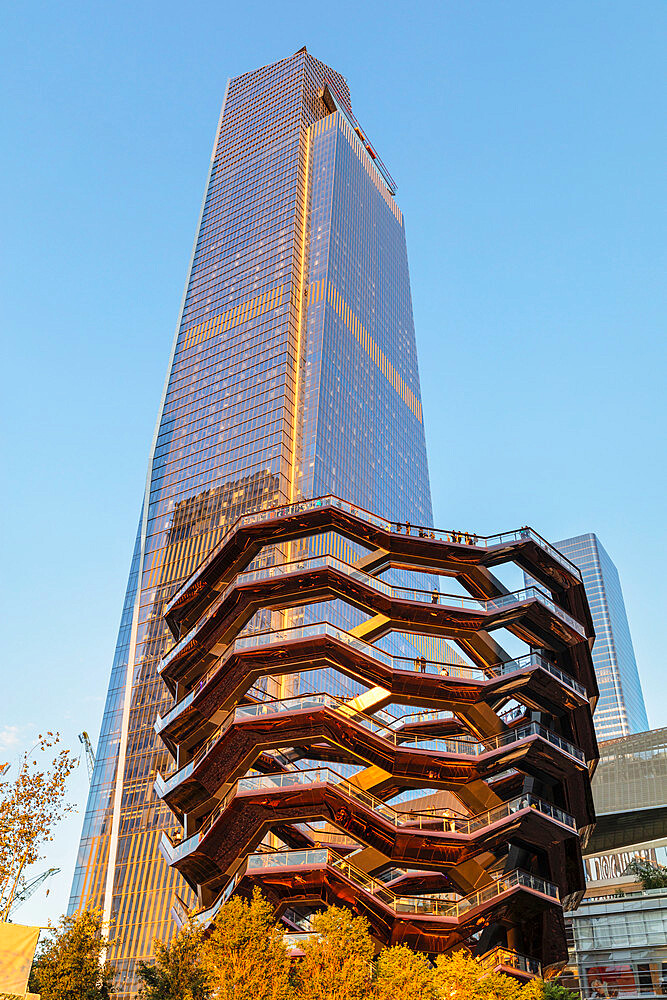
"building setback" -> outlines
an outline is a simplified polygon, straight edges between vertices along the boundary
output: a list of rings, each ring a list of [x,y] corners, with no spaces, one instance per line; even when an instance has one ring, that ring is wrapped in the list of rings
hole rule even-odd
[[[600,698],[595,715],[596,732],[600,741],[648,731],[648,721],[618,570],[598,538],[593,532],[555,542],[557,548],[581,570],[591,610],[596,637],[593,656],[600,694]]]
[[[196,238],[154,440],[71,895],[70,911],[89,904],[101,906],[116,940],[112,953],[125,991],[133,990],[133,962],[150,954],[153,937],[168,938],[173,928],[170,912],[174,890],[185,891],[180,877],[168,869],[157,848],[162,831],[175,829],[174,817],[154,795],[153,783],[170,758],[152,729],[157,717],[171,702],[156,667],[169,642],[161,613],[167,601],[243,512],[329,492],[413,524],[431,524],[432,516],[403,218],[394,198],[395,186],[353,113],[345,79],[302,49],[291,57],[231,80],[223,103]],[[272,619],[260,615],[255,628]],[[343,542],[339,555],[351,556]]]

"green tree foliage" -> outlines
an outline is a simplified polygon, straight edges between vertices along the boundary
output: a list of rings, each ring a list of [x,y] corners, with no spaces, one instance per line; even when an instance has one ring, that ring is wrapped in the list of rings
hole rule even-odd
[[[153,946],[154,961],[150,963],[140,961],[138,967],[138,975],[143,984],[138,995],[145,1000],[207,1000],[209,993],[206,973],[202,965],[202,952],[203,944],[201,930],[191,925],[186,925],[172,940],[168,945],[156,939]]]
[[[546,1000],[580,1000],[579,995],[559,983],[558,980],[551,980],[542,983],[542,997]]]
[[[250,903],[234,896],[219,911],[214,929],[202,948],[201,958],[209,989],[216,1000],[287,1000],[290,996],[290,959],[283,941],[283,929],[277,926],[273,918],[273,909],[256,888]]]
[[[62,917],[59,925],[50,931],[51,937],[42,944],[31,970],[28,988],[30,992],[41,994],[42,1000],[109,1000],[114,990],[114,972],[104,959],[109,943],[103,934],[101,916],[98,911],[88,910],[71,916]]]
[[[395,946],[382,949],[378,957],[376,967],[376,988],[378,1000],[437,1000],[438,995],[436,992],[432,965],[424,955],[413,952],[408,946]]]
[[[667,868],[661,865],[656,865],[647,860],[637,858],[631,861],[626,868],[625,873],[634,875],[641,883],[644,890],[663,888],[667,887]]]
[[[304,958],[295,969],[296,995],[300,1000],[367,1000],[371,997],[374,947],[369,931],[368,921],[362,917],[354,917],[346,908],[330,907],[327,911],[317,914],[312,921],[315,936],[304,945]]]

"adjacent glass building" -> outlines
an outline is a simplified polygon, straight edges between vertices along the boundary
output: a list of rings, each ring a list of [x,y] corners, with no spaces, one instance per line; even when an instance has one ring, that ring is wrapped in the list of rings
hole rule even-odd
[[[179,876],[169,870],[157,849],[162,830],[174,828],[174,818],[153,794],[155,775],[168,767],[168,755],[154,734],[153,722],[171,700],[155,669],[170,640],[161,615],[165,604],[242,512],[330,492],[412,524],[432,524],[432,517],[403,218],[394,198],[394,184],[353,114],[346,80],[302,49],[291,57],[229,81],[216,134],[210,170],[154,440],[69,908],[98,904],[111,925],[121,992],[131,991],[134,960],[150,955],[153,938],[171,934],[170,907]]]
[[[598,740],[606,740],[648,730],[648,721],[618,571],[602,544],[593,532],[555,542],[556,547],[581,570],[593,619],[596,636],[593,652],[593,658],[601,696],[594,717]]]
[[[631,861],[640,860],[665,866],[667,862],[667,728],[610,740],[600,744],[600,759],[592,783],[597,823],[587,846],[588,856],[585,860],[587,887],[586,896],[577,910],[566,915],[566,925],[569,931],[571,983],[585,998],[617,993],[622,999],[667,996],[667,888],[643,890],[635,874],[626,870]]]

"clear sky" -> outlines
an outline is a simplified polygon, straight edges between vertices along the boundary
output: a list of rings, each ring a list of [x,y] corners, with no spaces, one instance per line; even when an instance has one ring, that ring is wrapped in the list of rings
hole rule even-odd
[[[357,116],[398,182],[398,201],[405,214],[436,525],[484,534],[530,524],[550,539],[594,530],[619,567],[651,725],[667,725],[664,653],[665,563],[665,62],[667,7],[662,0],[526,0],[300,3],[125,0],[57,3],[28,1],[3,5],[0,15],[0,73],[2,77],[2,326],[5,337],[4,634],[0,759],[13,759],[44,729],[58,729],[73,748],[82,728],[97,739],[139,509],[150,444],[226,79],[292,53],[303,46],[347,76]],[[40,924],[65,909],[88,786],[84,766],[71,784],[81,812],[63,826],[43,867],[59,865],[63,873],[15,915]]]

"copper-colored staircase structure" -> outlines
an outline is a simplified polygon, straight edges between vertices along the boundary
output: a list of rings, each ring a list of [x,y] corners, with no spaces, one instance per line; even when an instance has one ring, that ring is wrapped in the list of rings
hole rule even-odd
[[[591,715],[598,695],[591,655],[594,630],[579,570],[528,527],[490,538],[393,523],[332,496],[244,515],[164,609],[176,642],[163,660],[160,674],[174,696],[174,705],[155,727],[177,762],[172,774],[157,777],[156,790],[183,826],[182,837],[163,835],[162,852],[198,895],[200,919],[209,925],[232,892],[247,895],[258,884],[290,931],[298,931],[316,908],[335,902],[367,916],[378,943],[405,942],[432,955],[464,945],[522,977],[566,961],[563,909],[577,904],[585,888],[580,849],[595,822],[589,781],[598,756]],[[531,575],[537,585],[510,593],[496,574],[512,564]],[[428,636],[445,638],[460,653],[444,661],[420,655]],[[338,677],[336,692],[313,690],[308,678],[315,671]],[[498,643],[503,631],[522,647],[514,658]],[[357,625],[341,628],[340,608],[355,608]],[[412,656],[405,636],[419,636]],[[352,564],[340,556],[351,551],[359,554]]]

